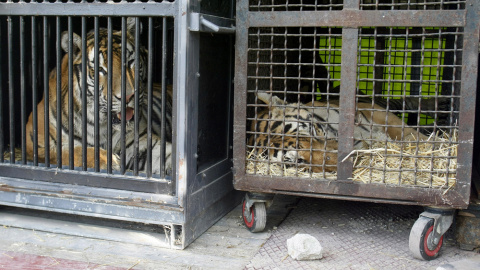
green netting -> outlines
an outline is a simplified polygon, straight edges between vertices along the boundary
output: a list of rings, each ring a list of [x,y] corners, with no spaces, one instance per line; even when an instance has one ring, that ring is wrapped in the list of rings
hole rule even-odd
[[[372,95],[375,89],[379,88],[377,84],[381,84],[381,95],[389,98],[398,99],[404,96],[417,95],[432,96],[441,94],[445,46],[445,40],[440,33],[439,28],[425,28],[430,34],[408,36],[395,34],[377,36],[362,34],[359,39],[357,86],[360,94]],[[319,38],[319,55],[327,67],[333,82],[333,87],[340,86],[340,71],[342,38],[337,36],[327,36]],[[430,124],[434,119],[428,119],[422,115],[420,124]],[[405,28],[393,28],[389,31],[398,30],[405,30]],[[436,31],[439,34],[431,34]],[[405,120],[408,114],[404,114]]]

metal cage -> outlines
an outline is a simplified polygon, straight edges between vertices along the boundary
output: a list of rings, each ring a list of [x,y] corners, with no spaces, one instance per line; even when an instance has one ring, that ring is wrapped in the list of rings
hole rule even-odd
[[[163,245],[174,248],[184,248],[234,206],[239,201],[232,187],[232,99],[233,42],[235,5],[232,1],[15,1],[0,1],[1,40],[0,69],[0,157],[0,204],[71,214],[158,225],[168,228]]]
[[[413,1],[391,0],[363,0],[287,1],[250,0],[237,3],[237,28],[235,94],[234,147],[235,189],[255,192],[294,194],[308,196],[455,208],[467,208],[470,198],[478,59],[479,1],[461,0],[423,0]]]

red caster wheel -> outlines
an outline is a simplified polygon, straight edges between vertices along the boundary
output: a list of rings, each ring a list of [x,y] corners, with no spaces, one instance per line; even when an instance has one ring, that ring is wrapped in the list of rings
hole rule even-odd
[[[244,198],[242,205],[242,215],[244,222],[245,226],[252,232],[260,232],[264,230],[266,225],[266,206],[264,202],[254,202],[251,207],[247,207],[247,202]]]
[[[415,258],[423,260],[432,260],[438,257],[441,248],[443,243],[443,235],[435,237],[433,232],[434,226],[434,220],[426,217],[421,216],[414,224],[410,233],[409,242],[409,246],[410,250]]]

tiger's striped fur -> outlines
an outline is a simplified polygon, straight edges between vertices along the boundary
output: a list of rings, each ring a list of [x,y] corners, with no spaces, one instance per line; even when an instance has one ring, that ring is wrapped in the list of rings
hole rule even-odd
[[[305,104],[299,103],[288,103],[275,96],[263,92],[256,95],[259,99],[269,106],[258,113],[251,123],[250,129],[251,133],[248,144],[267,151],[270,161],[294,164],[299,163],[303,166],[312,168],[312,172],[336,171],[337,162],[339,115],[339,105],[338,101],[323,102],[317,101]],[[427,136],[406,125],[402,120],[394,114],[386,111],[379,106],[368,103],[357,103],[357,108],[354,132],[354,149],[361,149],[375,141],[398,140],[410,141],[419,139],[421,141],[427,140]]]
[[[126,50],[126,97],[121,96],[121,42],[122,38],[121,31],[112,31],[112,62],[113,70],[107,70],[107,58],[108,30],[101,28],[99,32],[99,120],[100,169],[107,169],[107,128],[108,122],[112,120],[112,146],[114,155],[112,158],[113,168],[118,170],[120,161],[117,156],[121,151],[121,99],[126,98],[126,132],[125,137],[127,169],[133,169],[134,145],[134,114],[139,112],[139,135],[138,170],[144,170],[146,161],[147,149],[147,113],[146,58],[147,52],[144,48],[140,48],[140,57],[137,61],[139,65],[139,75],[135,74],[135,66],[134,19],[130,18],[127,21]],[[95,95],[94,90],[94,32],[90,31],[87,35],[87,88],[82,90],[82,62],[81,37],[73,33],[73,112],[74,128],[73,132],[74,142],[74,166],[81,167],[82,163],[82,137],[86,136],[87,146],[87,166],[92,169],[95,163],[94,154],[94,127],[95,123],[94,108]],[[70,154],[68,149],[69,127],[69,113],[68,106],[69,102],[68,75],[68,53],[62,58],[61,73],[61,123],[57,119],[57,98],[56,87],[57,73],[55,68],[51,71],[49,79],[49,121],[50,163],[56,163],[57,154],[57,125],[61,124],[62,151],[62,160],[66,163]],[[162,143],[160,138],[161,116],[161,86],[155,85],[153,90],[152,111],[152,173],[160,173],[160,148]],[[171,96],[171,87],[168,87],[169,94],[166,103],[166,135],[166,143],[165,165],[167,172],[171,170],[172,103]],[[38,162],[45,162],[44,114],[45,96],[38,104],[37,108],[38,126]],[[33,159],[34,150],[33,137],[33,112],[28,119],[27,128],[27,158]],[[107,75],[112,71],[112,119],[108,119],[107,84]],[[87,133],[83,135],[82,126],[82,93],[86,93],[87,105]],[[67,53],[69,42],[68,33],[64,32],[62,36],[62,47]],[[134,106],[134,95],[138,95],[140,110]],[[134,84],[135,76],[139,77],[139,88],[135,91]]]
[[[258,98],[270,106],[259,112],[255,118],[251,123],[250,131],[255,132],[250,135],[248,144],[264,150],[268,152],[269,160],[273,162],[289,163],[301,167],[310,167],[313,172],[336,171],[338,142],[335,138],[326,136],[329,128],[328,125],[321,125],[321,119],[313,113],[299,104],[289,104],[274,96],[264,93],[258,93]]]

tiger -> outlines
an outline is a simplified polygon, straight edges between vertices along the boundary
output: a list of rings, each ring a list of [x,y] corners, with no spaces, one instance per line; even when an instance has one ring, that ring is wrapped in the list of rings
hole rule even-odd
[[[122,35],[121,31],[112,31],[112,70],[107,69],[107,58],[108,30],[104,28],[99,28],[98,36],[99,56],[99,120],[100,132],[99,136],[100,154],[99,162],[101,171],[107,169],[107,125],[111,120],[112,128],[112,168],[116,170],[120,169],[121,139],[121,100],[125,99],[126,106],[125,115],[126,125],[125,142],[126,170],[132,170],[134,165],[134,114],[139,113],[139,138],[138,167],[139,171],[145,170],[147,155],[147,105],[146,60],[148,51],[142,46],[137,60],[139,67],[139,74],[135,74],[135,45],[134,41],[135,19],[127,18],[126,51],[126,96],[122,97],[121,92],[121,45]],[[87,86],[84,90],[81,83],[82,73],[82,38],[74,32],[72,42],[73,52],[73,112],[74,128],[73,132],[74,144],[73,153],[75,167],[82,167],[82,137],[86,136],[87,146],[87,167],[94,168],[95,164],[94,153],[95,149],[94,126],[95,122],[94,107],[95,94],[94,87],[94,50],[95,44],[94,31],[90,30],[86,35],[87,72],[86,76]],[[66,53],[63,57],[61,65],[61,122],[57,118],[57,72],[55,67],[49,74],[49,83],[48,96],[49,126],[45,127],[44,116],[45,97],[37,104],[38,132],[38,162],[45,162],[45,128],[49,128],[50,156],[49,163],[56,163],[57,155],[61,154],[62,160],[68,160],[70,154],[68,145],[69,131],[69,114],[68,65],[69,39],[68,32],[64,31],[61,36],[61,47]],[[158,83],[153,86],[152,115],[152,174],[160,173],[161,125],[161,106],[162,102],[161,87]],[[168,86],[166,105],[164,109],[166,113],[165,130],[165,168],[168,174],[171,170],[172,146],[171,142],[172,130],[172,87]],[[27,138],[26,148],[28,159],[33,159],[34,145],[33,111],[29,116],[26,128]],[[112,119],[108,119],[107,82],[107,75],[110,71],[112,75]],[[86,93],[87,105],[86,119],[87,133],[83,135],[82,126],[82,93]],[[61,125],[62,153],[57,153],[57,125]],[[138,76],[139,88],[135,91],[134,82],[134,76]],[[134,106],[135,95],[138,95],[140,110]]]
[[[339,104],[338,100],[328,101],[315,101],[307,103],[290,103],[268,93],[264,92],[258,92],[256,97],[268,106],[258,112],[256,117],[251,120],[248,145],[266,152],[270,161],[293,165],[297,164],[301,167],[311,168],[312,172],[332,172],[337,170],[338,152]],[[367,148],[375,141],[403,140],[410,141],[426,141],[429,137],[404,123],[395,113],[387,112],[377,104],[358,102],[355,116],[354,139],[354,149],[362,149]]]

